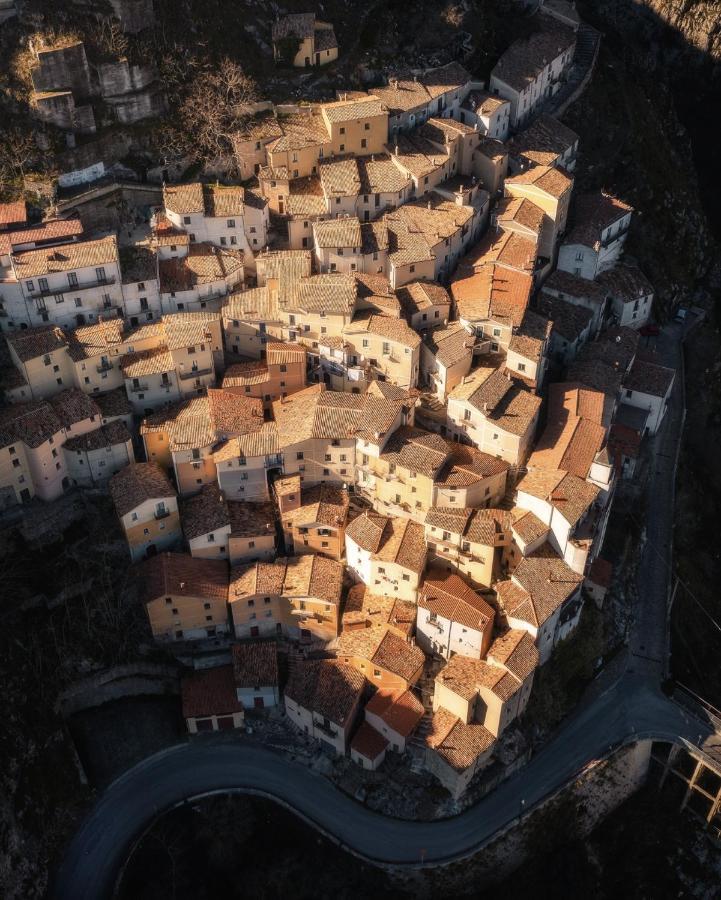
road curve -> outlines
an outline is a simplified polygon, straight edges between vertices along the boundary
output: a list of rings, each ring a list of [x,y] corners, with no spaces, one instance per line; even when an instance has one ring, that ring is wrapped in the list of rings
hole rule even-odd
[[[99,900],[111,896],[119,872],[132,845],[159,814],[191,798],[220,791],[249,791],[274,799],[353,852],[373,862],[402,865],[435,864],[468,857],[518,816],[522,798],[526,810],[567,782],[588,763],[613,747],[644,737],[696,740],[703,726],[639,677],[627,673],[593,703],[566,722],[562,732],[519,772],[469,810],[454,818],[426,823],[399,820],[373,813],[339,791],[331,782],[302,765],[256,745],[188,743],[152,756],[122,775],[104,793],[72,841],[56,879],[53,894],[59,900]]]

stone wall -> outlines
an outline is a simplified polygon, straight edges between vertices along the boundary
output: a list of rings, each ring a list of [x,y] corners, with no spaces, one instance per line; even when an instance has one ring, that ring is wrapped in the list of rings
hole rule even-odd
[[[153,4],[153,0],[110,0],[111,5],[125,32],[130,33],[136,33],[150,26],[155,21]]]
[[[31,74],[33,85],[36,91],[42,92],[58,90],[71,90],[76,98],[86,98],[92,93],[90,70],[82,41],[67,46],[37,51],[38,66],[33,69]]]
[[[131,65],[127,59],[123,58],[115,62],[100,64],[97,68],[97,73],[100,92],[103,97],[110,97],[142,90],[151,85],[156,80],[156,72],[152,66]]]

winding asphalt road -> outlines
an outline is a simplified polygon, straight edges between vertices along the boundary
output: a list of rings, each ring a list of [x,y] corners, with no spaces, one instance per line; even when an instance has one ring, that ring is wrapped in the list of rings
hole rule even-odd
[[[261,747],[196,742],[179,746],[149,758],[122,775],[104,792],[72,842],[55,881],[54,896],[66,900],[101,900],[112,895],[117,876],[135,841],[160,813],[193,798],[216,792],[253,792],[278,801],[347,849],[373,862],[410,866],[430,865],[469,857],[524,812],[567,783],[589,763],[639,739],[683,741],[696,745],[713,730],[661,693],[669,570],[661,551],[670,546],[673,516],[668,504],[672,498],[674,466],[664,461],[653,469],[649,490],[648,539],[642,558],[638,603],[628,651],[611,671],[604,674],[579,710],[565,722],[554,738],[526,766],[463,814],[443,821],[420,823],[393,819],[371,812],[335,788],[326,778]],[[682,430],[682,392],[676,390],[655,451],[658,460],[671,460]],[[669,333],[660,345],[665,362],[678,352],[678,334]]]

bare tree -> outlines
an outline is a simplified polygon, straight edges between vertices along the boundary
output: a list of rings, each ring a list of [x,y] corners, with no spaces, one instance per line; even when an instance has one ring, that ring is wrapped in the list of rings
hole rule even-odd
[[[11,128],[6,131],[0,143],[0,184],[11,182],[21,182],[24,187],[26,173],[37,153],[37,148],[31,133],[21,131],[19,128]]]
[[[216,67],[209,67],[199,72],[191,82],[189,91],[180,107],[180,115],[182,126],[194,145],[198,156],[207,161],[229,153],[232,148],[232,136],[252,112],[252,105],[259,95],[255,81],[236,63],[226,58]]]

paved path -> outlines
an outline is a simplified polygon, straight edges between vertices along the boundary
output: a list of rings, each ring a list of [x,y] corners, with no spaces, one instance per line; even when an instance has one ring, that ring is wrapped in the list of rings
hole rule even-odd
[[[656,462],[649,487],[647,538],[639,573],[639,601],[625,663],[601,675],[576,713],[566,720],[553,740],[522,769],[462,815],[438,822],[420,823],[391,819],[371,812],[336,789],[330,781],[262,747],[193,742],[151,757],[121,776],[104,793],[72,842],[54,885],[56,898],[99,900],[110,895],[119,870],[134,842],[160,813],[191,798],[218,791],[251,791],[276,799],[347,848],[372,861],[405,865],[430,864],[464,858],[476,851],[518,816],[522,799],[526,811],[564,785],[591,761],[639,738],[700,742],[713,730],[662,694],[658,688],[663,672],[669,569],[663,560],[671,542],[674,460],[682,425],[682,396],[677,389],[655,447]],[[669,365],[678,359],[680,330],[672,326],[659,340],[658,352]]]
[[[407,865],[448,861],[468,857],[518,816],[522,798],[527,809],[563,785],[591,760],[639,737],[695,740],[707,731],[694,718],[636,676],[626,675],[592,705],[570,718],[561,732],[529,764],[464,814],[443,821],[420,823],[393,819],[373,813],[336,789],[328,779],[261,747],[195,742],[155,755],[124,774],[107,789],[73,841],[57,879],[54,895],[58,898],[94,900],[110,896],[118,872],[132,844],[158,814],[190,798],[218,791],[250,791],[278,800],[345,847],[372,861]]]

